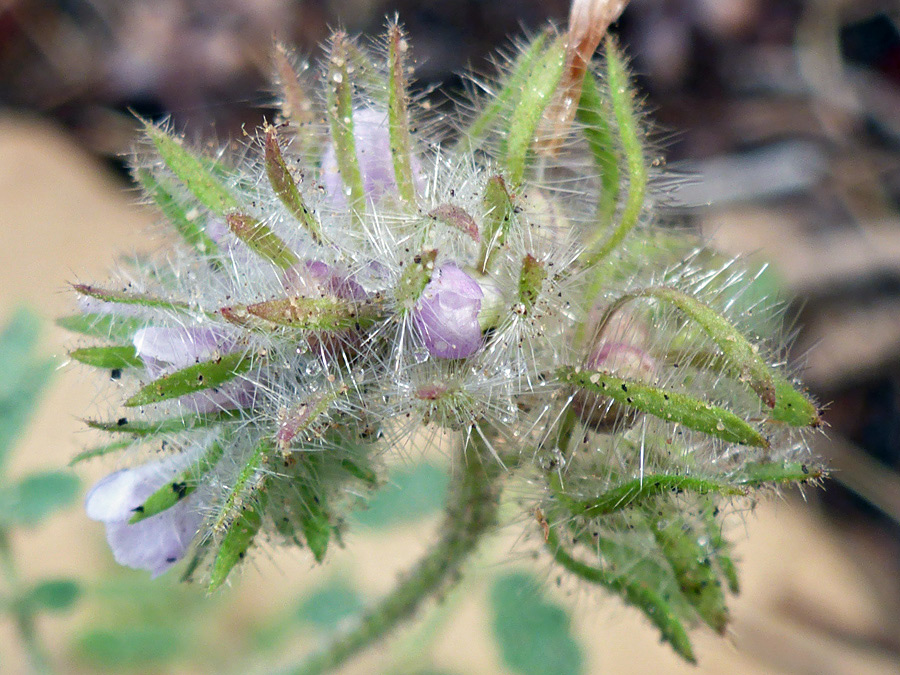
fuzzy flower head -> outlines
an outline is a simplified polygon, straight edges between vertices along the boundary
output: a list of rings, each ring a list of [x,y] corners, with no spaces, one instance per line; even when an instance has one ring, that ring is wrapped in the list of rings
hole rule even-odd
[[[275,56],[285,112],[277,127],[264,124],[256,141],[239,158],[200,156],[165,128],[147,125],[148,150],[137,155],[133,174],[180,240],[163,257],[135,260],[109,285],[77,285],[83,310],[63,323],[95,341],[72,352],[73,359],[110,371],[128,393],[122,414],[89,425],[128,440],[131,454],[154,458],[106,477],[87,496],[87,515],[104,523],[116,560],[158,574],[188,555],[191,572],[216,589],[257,544],[301,546],[321,562],[366,493],[378,486],[385,457],[408,454],[414,443],[449,441],[463,504],[448,504],[447,550],[461,556],[495,520],[500,489],[509,474],[533,486],[524,515],[555,564],[576,577],[621,593],[654,621],[680,654],[692,657],[681,627],[702,620],[720,630],[724,625],[723,577],[729,569],[716,520],[720,505],[761,486],[811,478],[802,433],[820,423],[815,405],[778,364],[783,344],[746,337],[771,332],[762,321],[772,307],[754,301],[756,275],[683,236],[654,229],[650,158],[622,56],[611,40],[600,63],[589,60],[600,36],[591,16],[610,22],[625,3],[597,2],[577,2],[569,34],[547,29],[521,45],[494,81],[456,114],[437,116],[408,96],[409,48],[399,25],[391,24],[382,50],[365,48],[338,32],[319,70],[296,65],[282,48]],[[419,569],[452,573],[462,562],[455,559]],[[163,442],[172,454],[162,461],[150,453]]]

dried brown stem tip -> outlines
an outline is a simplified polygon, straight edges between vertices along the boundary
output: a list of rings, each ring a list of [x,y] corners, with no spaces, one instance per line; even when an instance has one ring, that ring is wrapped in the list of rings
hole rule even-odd
[[[566,65],[554,98],[546,109],[538,133],[537,149],[544,154],[553,155],[562,142],[575,116],[581,94],[582,84],[587,69],[593,55],[609,27],[621,14],[629,0],[573,0],[570,13],[567,46]]]

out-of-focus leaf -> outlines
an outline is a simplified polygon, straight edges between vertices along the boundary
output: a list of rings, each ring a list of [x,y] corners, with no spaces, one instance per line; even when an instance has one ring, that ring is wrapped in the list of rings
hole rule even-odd
[[[336,628],[341,621],[351,616],[359,614],[364,608],[363,600],[359,592],[352,588],[346,581],[338,580],[320,588],[303,600],[297,610],[297,616],[300,620],[308,622],[325,631],[330,631]]]
[[[522,573],[513,573],[498,578],[493,585],[490,596],[493,629],[504,664],[511,670],[522,675],[577,675],[584,672],[583,654],[580,647],[572,636],[569,617],[563,609],[545,599],[538,583],[532,576]]]
[[[144,319],[119,315],[112,314],[80,314],[60,318],[55,321],[57,325],[67,330],[89,336],[116,342],[131,342],[135,333],[147,323]]]
[[[43,581],[33,587],[24,598],[24,601],[39,609],[54,611],[62,611],[68,609],[75,604],[80,594],[80,588],[76,581],[65,579]]]
[[[29,475],[14,485],[0,489],[0,522],[21,525],[34,525],[57,510],[66,507],[76,499],[79,493],[80,485],[78,478],[73,474],[65,472],[48,472]]]
[[[149,625],[136,627],[119,626],[113,629],[93,629],[77,637],[75,648],[80,659],[92,667],[107,669],[118,672],[124,669],[141,669],[153,666],[159,667],[172,661],[185,650],[187,637],[178,626],[164,625]]]
[[[445,501],[449,481],[449,477],[444,469],[429,463],[422,463],[410,468],[399,468],[392,472],[385,487],[378,491],[368,503],[368,509],[354,514],[354,519],[362,525],[374,528],[383,528],[406,522],[411,522],[436,511],[442,507]]]

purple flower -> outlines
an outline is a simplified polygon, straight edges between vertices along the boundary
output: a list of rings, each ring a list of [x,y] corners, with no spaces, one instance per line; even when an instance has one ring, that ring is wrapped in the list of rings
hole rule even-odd
[[[107,540],[117,563],[122,565],[150,571],[153,577],[160,575],[184,556],[203,519],[195,492],[189,495],[165,511],[133,524],[128,522],[147,498],[186,468],[193,459],[192,455],[179,455],[130,469],[118,471],[100,480],[90,491],[84,501],[87,516],[106,525]]]
[[[156,378],[201,362],[213,360],[237,348],[236,340],[230,332],[223,329],[179,326],[175,327],[150,326],[139,330],[134,334],[133,343],[150,376]],[[199,413],[209,413],[221,410],[252,406],[255,392],[255,386],[247,378],[237,378],[218,387],[180,397],[179,401]]]
[[[390,144],[387,113],[367,107],[356,109],[353,114],[353,129],[357,158],[362,178],[365,195],[369,201],[376,202],[385,194],[394,194],[397,190]],[[329,142],[324,152],[322,160],[322,181],[330,203],[337,210],[345,209],[347,205],[346,187],[339,172],[334,144]],[[417,161],[412,161],[414,180],[418,175]]]
[[[339,273],[332,266],[320,261],[305,261],[288,269],[284,273],[284,282],[290,293],[308,297],[320,297],[331,296],[347,300],[364,301],[367,294],[361,285],[354,280],[351,276]]]
[[[479,323],[478,316],[484,294],[478,283],[452,262],[445,262],[434,271],[433,275],[412,312],[413,321],[423,338],[426,347],[431,355],[440,358],[465,358],[475,353],[482,346],[482,329]]]

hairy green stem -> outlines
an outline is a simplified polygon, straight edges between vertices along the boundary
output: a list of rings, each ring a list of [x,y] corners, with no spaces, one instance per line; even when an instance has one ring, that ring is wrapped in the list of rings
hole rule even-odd
[[[342,665],[355,654],[382,638],[404,620],[410,617],[426,599],[445,589],[457,579],[462,565],[474,551],[483,536],[496,522],[499,503],[498,480],[503,469],[487,449],[487,445],[477,429],[473,429],[468,443],[460,458],[448,503],[444,522],[440,529],[443,535],[392,592],[362,617],[358,624],[339,637],[328,647],[292,672],[296,675],[317,675],[331,671]]]

